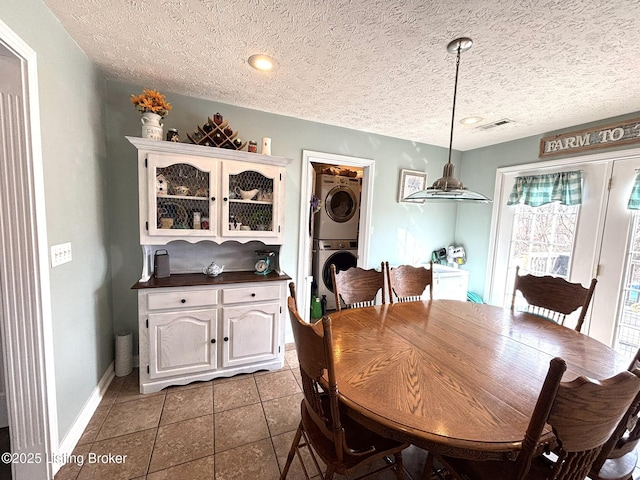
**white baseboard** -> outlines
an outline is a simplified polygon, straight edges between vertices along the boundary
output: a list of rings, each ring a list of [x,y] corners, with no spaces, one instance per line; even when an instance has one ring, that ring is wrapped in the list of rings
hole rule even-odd
[[[58,451],[54,453],[53,458],[69,458],[85,430],[92,417],[95,412],[115,375],[115,364],[113,361],[105,372],[82,410],[58,447]],[[53,475],[65,464],[53,462],[52,467]]]

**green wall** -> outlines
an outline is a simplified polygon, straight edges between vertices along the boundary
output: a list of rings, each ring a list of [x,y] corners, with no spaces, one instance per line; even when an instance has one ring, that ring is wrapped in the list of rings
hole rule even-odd
[[[3,0],[0,4],[0,19],[37,53],[42,146],[45,182],[46,226],[49,246],[71,241],[73,261],[50,270],[56,395],[60,440],[66,435],[113,359],[113,325],[111,307],[111,276],[109,256],[108,184],[108,168],[104,118],[105,80],[42,2],[38,0]]]
[[[281,253],[281,266],[294,280],[297,275],[298,240],[300,204],[309,200],[300,198],[300,180],[303,149],[370,159],[375,161],[374,193],[369,266],[379,266],[381,261],[386,260],[393,264],[430,260],[431,250],[452,243],[456,219],[457,204],[397,204],[397,193],[400,168],[427,171],[430,182],[439,177],[447,157],[447,149],[412,142],[213,102],[163,91],[173,108],[164,121],[164,128],[177,128],[183,137],[219,111],[243,140],[259,140],[264,136],[272,138],[272,154],[293,159],[287,170],[285,240]],[[131,94],[138,94],[144,88],[156,88],[155,85],[134,85],[109,80],[107,103],[107,130],[110,171],[112,254],[114,313],[115,329],[137,329],[137,306],[135,293],[129,289],[141,275],[142,255],[138,240],[137,185],[136,150],[124,136],[140,136],[140,116],[129,100]],[[459,154],[455,151],[454,162],[459,162]],[[202,258],[203,266],[211,260]]]

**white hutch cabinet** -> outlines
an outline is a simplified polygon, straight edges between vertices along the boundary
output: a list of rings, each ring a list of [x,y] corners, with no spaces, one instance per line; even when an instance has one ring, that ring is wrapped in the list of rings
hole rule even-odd
[[[289,159],[211,147],[127,137],[138,150],[140,242],[144,256],[142,278],[132,287],[138,291],[140,391],[144,393],[156,392],[168,386],[256,371],[282,368],[284,361],[284,322],[287,317],[286,302],[288,275],[277,271],[260,276],[251,271],[226,271],[215,277],[210,277],[200,272],[173,274],[165,278],[154,278],[153,273],[153,251],[175,241],[185,241],[189,246],[204,241],[219,243],[230,241],[242,243],[259,241],[272,247],[282,245],[284,232],[284,185]]]

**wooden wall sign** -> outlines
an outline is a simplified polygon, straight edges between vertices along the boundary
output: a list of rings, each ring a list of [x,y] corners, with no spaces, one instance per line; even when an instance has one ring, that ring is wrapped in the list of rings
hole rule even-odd
[[[602,126],[594,127],[581,130],[575,132],[560,134],[542,138],[540,144],[539,157],[545,157],[557,155],[563,155],[595,149],[602,148],[606,148],[636,143],[640,143],[640,118],[630,120],[622,121]]]

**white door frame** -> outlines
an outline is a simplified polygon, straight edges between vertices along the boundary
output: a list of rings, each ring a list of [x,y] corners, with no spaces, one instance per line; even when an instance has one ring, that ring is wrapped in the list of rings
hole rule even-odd
[[[552,169],[562,167],[569,167],[573,165],[600,162],[608,163],[607,179],[610,177],[613,161],[636,158],[640,155],[640,148],[634,148],[580,156],[499,168],[496,172],[496,180],[493,198],[500,199],[506,187],[511,189],[511,185],[506,185],[505,179],[508,174],[516,172],[525,172],[531,170]],[[489,303],[496,303],[493,279],[495,272],[495,265],[499,261],[497,257],[498,243],[498,228],[500,220],[501,204],[494,200],[491,225],[491,231],[485,282],[485,298],[489,298]],[[600,261],[603,237],[600,233],[595,242],[594,258],[583,260],[589,263],[595,277],[597,273],[597,267]],[[598,225],[598,232],[602,232],[604,228],[605,217],[608,201],[608,191],[602,203],[597,221]],[[591,336],[590,325],[590,319],[588,317],[583,331],[588,332]],[[605,338],[600,335],[596,339],[607,342]]]
[[[303,150],[303,155],[300,188],[301,202],[300,217],[298,265],[296,283],[296,289],[298,308],[301,317],[307,321],[309,317],[311,285],[312,279],[308,266],[308,260],[311,248],[308,227],[310,220],[310,201],[313,190],[312,179],[312,162],[324,164],[358,167],[363,169],[362,188],[360,207],[360,211],[357,266],[365,268],[368,262],[370,245],[371,209],[373,198],[374,160],[313,151]]]
[[[22,94],[15,108],[23,118],[13,125],[12,142],[15,149],[9,149],[9,155],[3,162],[0,178],[0,192],[2,203],[12,205],[14,214],[0,217],[1,228],[0,271],[0,294],[3,299],[0,316],[3,355],[7,393],[11,449],[13,454],[23,454],[34,461],[12,462],[12,476],[13,480],[52,479],[54,465],[50,462],[52,453],[58,449],[57,408],[56,404],[51,305],[42,154],[36,53],[4,23],[0,20],[0,42],[20,60],[22,68]]]

